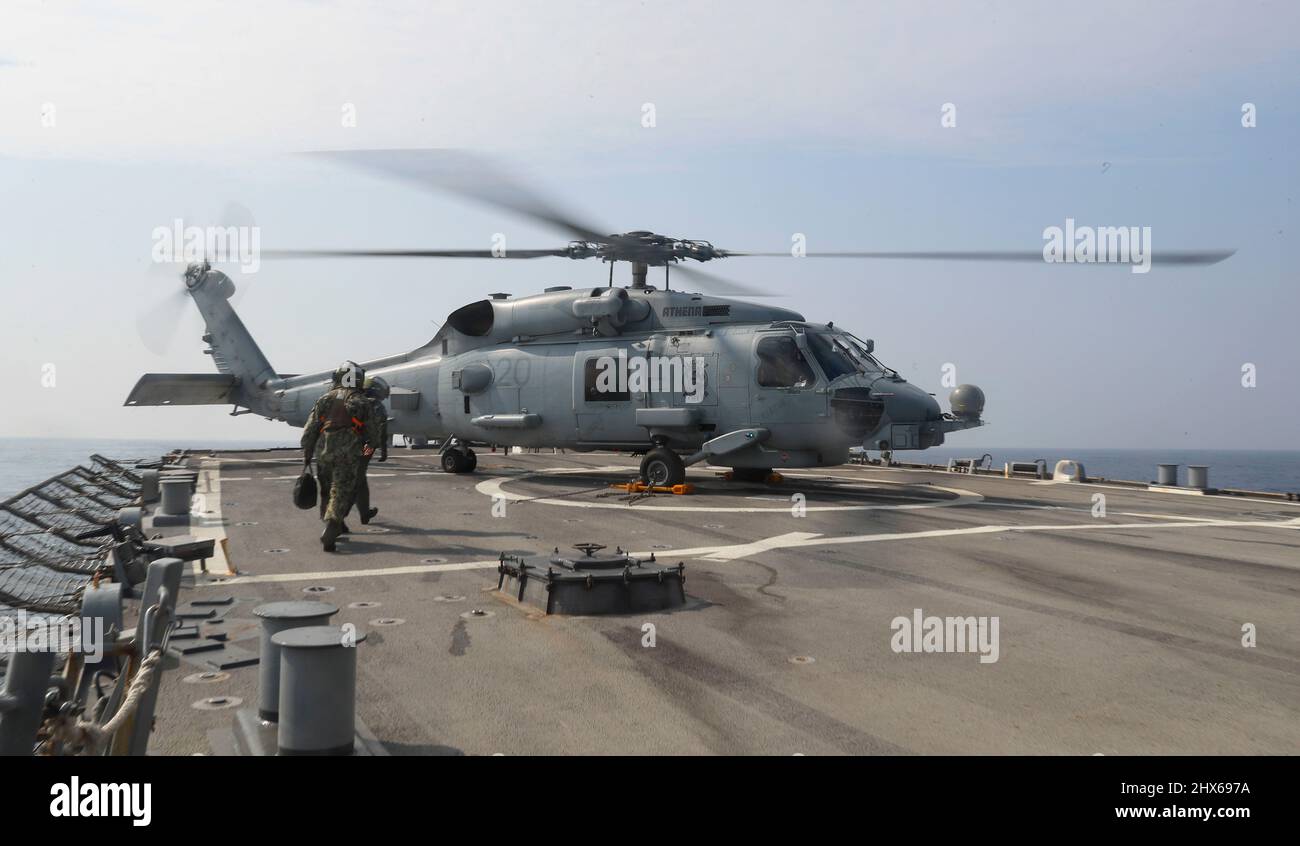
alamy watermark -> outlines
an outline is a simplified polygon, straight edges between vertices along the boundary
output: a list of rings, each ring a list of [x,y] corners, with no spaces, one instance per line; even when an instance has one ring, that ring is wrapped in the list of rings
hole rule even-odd
[[[76,776],[72,776],[68,782],[57,782],[50,787],[50,814],[54,817],[123,817],[131,819],[133,826],[144,827],[151,824],[151,783],[111,783],[83,782]]]
[[[58,653],[79,652],[84,654],[90,663],[96,663],[103,659],[105,643],[105,631],[103,617],[68,617],[30,616],[20,609],[9,616],[0,617],[0,653],[39,652],[54,652]]]
[[[244,225],[234,226],[186,226],[182,218],[175,218],[170,226],[155,227],[152,232],[153,247],[150,254],[155,263],[170,263],[175,262],[196,263],[206,260],[216,262],[237,262],[241,273],[255,273],[260,267],[260,227]]]
[[[1151,266],[1151,227],[1108,227],[1078,226],[1073,218],[1066,218],[1065,227],[1049,226],[1043,230],[1043,259],[1049,263],[1129,263],[1133,273],[1148,273]]]
[[[1000,654],[999,635],[1000,617],[950,617],[924,616],[921,608],[915,608],[912,617],[897,616],[891,622],[891,648],[896,653],[979,653],[981,664],[997,663]]]
[[[638,356],[629,358],[624,350],[620,350],[617,356],[602,356],[596,359],[594,390],[601,394],[652,393],[668,393],[683,394],[686,404],[699,404],[704,398],[706,361],[703,357],[681,356]]]

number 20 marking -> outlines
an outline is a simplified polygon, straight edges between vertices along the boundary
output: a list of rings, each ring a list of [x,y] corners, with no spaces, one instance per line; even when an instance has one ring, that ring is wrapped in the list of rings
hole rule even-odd
[[[528,383],[531,371],[531,361],[526,358],[511,359],[506,357],[500,361],[494,380],[499,386],[522,386]]]

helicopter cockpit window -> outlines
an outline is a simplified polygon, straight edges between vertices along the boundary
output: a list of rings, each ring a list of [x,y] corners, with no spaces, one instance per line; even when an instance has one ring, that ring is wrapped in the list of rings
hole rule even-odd
[[[869,375],[887,375],[898,376],[897,372],[881,363],[868,348],[867,344],[851,334],[845,333],[838,333],[836,337],[838,341],[844,344],[859,361],[863,372]]]
[[[816,376],[791,335],[774,335],[762,339],[756,346],[756,354],[759,360],[757,378],[758,386],[776,388],[801,388],[810,386],[815,382]]]
[[[877,377],[887,370],[866,349],[865,345],[851,335],[840,333],[818,333],[807,334],[808,345],[829,380],[833,380],[841,376],[856,373]]]
[[[860,363],[848,347],[831,336],[819,333],[809,333],[806,337],[810,348],[826,376],[828,380],[834,380],[842,376],[858,373],[860,369]]]

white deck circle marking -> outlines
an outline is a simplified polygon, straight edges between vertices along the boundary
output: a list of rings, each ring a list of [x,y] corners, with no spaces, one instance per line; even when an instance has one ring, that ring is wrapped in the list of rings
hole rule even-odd
[[[627,509],[628,503],[606,502],[581,502],[568,499],[529,496],[504,490],[505,483],[520,481],[545,474],[552,475],[594,473],[629,472],[629,466],[614,465],[601,467],[577,468],[547,468],[513,477],[488,479],[476,485],[476,491],[490,498],[500,497],[508,501],[527,501],[567,507],[586,508]],[[957,498],[952,500],[895,505],[805,505],[804,509],[809,512],[858,511],[875,510],[917,510],[973,504],[983,501],[984,497],[977,493],[963,489],[929,485],[928,489],[954,494]],[[751,513],[790,512],[790,505],[775,507],[749,507],[693,505],[642,505],[637,507],[654,511],[677,512]],[[903,485],[907,483],[879,480],[879,484]]]

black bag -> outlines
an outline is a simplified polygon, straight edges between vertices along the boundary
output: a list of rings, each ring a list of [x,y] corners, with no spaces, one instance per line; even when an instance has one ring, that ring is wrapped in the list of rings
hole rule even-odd
[[[317,481],[309,469],[305,469],[294,485],[293,496],[294,504],[300,509],[304,510],[314,508],[317,504],[318,490]]]

